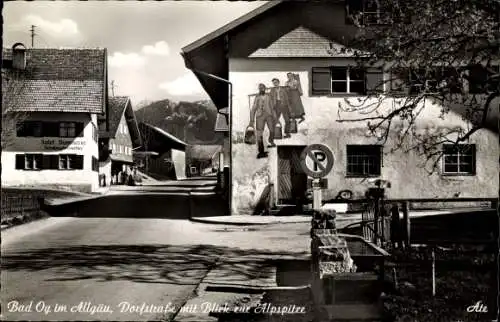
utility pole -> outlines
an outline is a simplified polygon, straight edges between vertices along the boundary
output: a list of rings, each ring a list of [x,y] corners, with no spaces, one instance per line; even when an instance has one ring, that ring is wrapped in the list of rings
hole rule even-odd
[[[114,98],[115,94],[114,96],[115,81],[113,80],[112,79],[111,84],[112,95]]]
[[[30,28],[31,36],[31,47],[34,48],[34,38],[36,34],[35,31],[35,27],[36,27],[35,25],[31,25],[31,30]]]

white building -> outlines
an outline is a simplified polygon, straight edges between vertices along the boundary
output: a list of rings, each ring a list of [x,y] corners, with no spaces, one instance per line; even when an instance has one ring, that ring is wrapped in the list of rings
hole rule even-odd
[[[488,114],[488,127],[482,128],[456,149],[444,144],[440,170],[430,175],[422,165],[422,157],[415,152],[391,151],[399,134],[390,132],[385,145],[368,133],[366,122],[340,122],[342,118],[359,118],[361,114],[349,115],[340,108],[347,100],[363,102],[369,92],[381,89],[374,88],[384,79],[394,79],[383,70],[358,70],[355,58],[349,53],[347,40],[355,36],[356,28],[348,21],[346,1],[269,1],[264,5],[184,47],[182,53],[186,66],[192,70],[221,113],[229,108],[228,125],[223,127],[223,117],[218,118],[217,128],[228,132],[224,146],[224,163],[230,167],[230,201],[232,214],[252,214],[259,204],[271,199],[273,208],[307,201],[308,179],[301,166],[301,153],[306,146],[319,143],[327,145],[333,152],[335,162],[332,170],[326,177],[329,186],[323,190],[323,200],[334,199],[343,191],[351,191],[354,198],[362,198],[374,179],[390,180],[393,188],[386,191],[389,199],[468,197],[473,198],[497,198],[499,185],[498,168],[498,100],[492,103],[492,112]],[[429,99],[416,125],[419,131],[445,131],[452,128],[470,128],[470,121],[464,118],[462,106],[454,106],[444,120],[439,117],[443,106]],[[283,138],[268,139],[275,116],[266,116],[273,121],[255,120],[252,115],[260,83],[264,85],[271,100],[290,103],[293,115],[288,116],[277,107],[273,107],[283,130]],[[390,109],[402,102],[396,98],[413,94],[397,88],[398,80],[412,88],[418,85],[416,79],[397,76],[390,87],[386,81],[382,94],[388,97],[381,108]],[[261,147],[245,139],[246,130],[252,126],[264,133]],[[477,85],[472,81],[462,84],[461,92],[483,99],[482,93],[473,92]],[[296,119],[298,129],[287,132],[288,119]],[[485,69],[476,68],[480,75]],[[284,96],[279,97],[278,88]],[[265,116],[272,112],[261,112]]]
[[[11,49],[3,49],[2,84],[2,111],[4,130],[2,134],[2,186],[29,186],[63,188],[89,192],[96,190],[98,186],[98,139],[97,116],[105,112],[107,96],[107,54],[105,49],[25,49],[22,44],[16,44]]]

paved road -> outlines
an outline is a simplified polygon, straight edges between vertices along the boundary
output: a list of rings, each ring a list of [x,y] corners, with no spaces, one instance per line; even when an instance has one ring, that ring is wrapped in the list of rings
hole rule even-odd
[[[130,215],[135,211],[138,218],[107,216],[106,209],[92,208],[95,215],[86,217],[55,217],[6,230],[2,234],[2,270],[1,274],[2,292],[1,296],[3,320],[122,320],[132,321],[162,319],[171,320],[176,308],[189,298],[200,282],[217,260],[226,257],[234,258],[264,253],[309,252],[308,223],[253,228],[214,226],[190,222],[170,209],[161,209],[162,213],[171,214],[175,219],[149,218],[141,209],[149,204],[145,200],[131,199],[130,203],[121,205],[119,210],[129,209],[123,214]],[[142,313],[120,310],[120,302],[126,302],[137,307],[144,303],[164,307],[170,302],[173,306],[164,313]],[[150,205],[161,206],[158,200],[148,198]],[[234,271],[242,270],[235,262]],[[111,205],[119,199],[109,199]],[[54,312],[56,304],[61,312]],[[9,308],[18,312],[9,312]]]

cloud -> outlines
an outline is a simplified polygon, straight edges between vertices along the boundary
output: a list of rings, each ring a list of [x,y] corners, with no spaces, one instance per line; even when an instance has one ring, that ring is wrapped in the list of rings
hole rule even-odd
[[[39,16],[30,14],[31,15],[27,15],[23,18],[26,23],[30,25],[34,25],[38,28],[43,32],[48,34],[52,36],[61,37],[69,37],[74,36],[79,34],[78,26],[76,22],[70,19],[62,19],[57,22],[48,21],[43,18]]]
[[[192,73],[188,73],[172,81],[168,82],[160,83],[159,88],[167,91],[170,95],[179,96],[184,96],[201,94],[205,93],[201,85],[196,77]]]
[[[108,62],[111,67],[125,67],[123,66],[132,67],[139,67],[143,66],[146,62],[146,59],[142,56],[136,53],[128,53],[114,52],[113,55],[108,57]]]
[[[143,46],[142,51],[144,54],[149,55],[168,56],[170,52],[170,49],[168,43],[164,41],[158,41],[160,42],[156,42],[153,46],[149,45]]]

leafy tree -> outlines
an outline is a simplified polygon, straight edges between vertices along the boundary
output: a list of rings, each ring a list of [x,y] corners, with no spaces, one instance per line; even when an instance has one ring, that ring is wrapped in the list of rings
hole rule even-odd
[[[23,121],[29,118],[29,113],[24,111],[20,111],[16,108],[22,107],[21,95],[25,88],[25,83],[19,73],[2,69],[2,110],[1,145],[2,150],[8,149],[13,145],[16,138],[18,129]]]
[[[366,122],[370,133],[385,143],[392,133],[397,133],[396,144],[392,149],[417,150],[435,170],[442,155],[440,146],[444,143],[458,144],[464,142],[481,129],[488,128],[498,132],[498,100],[500,88],[498,63],[499,55],[499,26],[500,4],[499,0],[394,0],[362,1],[348,0],[348,17],[359,31],[349,42],[348,49],[341,49],[344,53],[349,50],[363,67],[383,69],[386,76],[361,99],[347,99],[340,106],[342,112],[352,112],[356,117],[341,118],[339,122]],[[468,122],[468,126],[456,127],[423,133],[418,128],[417,121],[425,109],[436,108],[432,103],[441,106],[441,118],[445,119],[451,111],[461,114]],[[387,104],[388,99],[393,100],[394,104]]]

